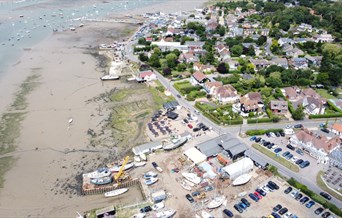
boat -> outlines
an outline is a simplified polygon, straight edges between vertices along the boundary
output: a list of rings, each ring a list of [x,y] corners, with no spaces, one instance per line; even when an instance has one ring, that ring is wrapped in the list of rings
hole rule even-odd
[[[88,178],[92,178],[94,179],[98,178],[107,177],[111,175],[111,171],[107,168],[101,168],[97,169],[97,170],[87,174]]]
[[[213,209],[221,206],[225,200],[225,196],[221,195],[223,196],[219,196],[215,197],[212,201],[210,201],[207,207],[209,208],[207,209]]]
[[[145,179],[145,184],[147,185],[151,185],[157,182],[158,180],[158,178],[157,178],[151,177],[153,178]]]
[[[79,27],[83,27],[84,25],[85,24],[81,23],[80,22]]]
[[[109,80],[118,80],[120,77],[116,75],[107,75],[103,76],[100,78],[102,81]]]
[[[147,161],[147,158],[145,154],[142,153],[138,156],[140,156],[141,160],[146,161]]]
[[[101,178],[94,178],[90,180],[91,183],[97,185],[104,185],[112,182],[112,177],[105,177]]]
[[[144,218],[146,215],[146,213],[139,213],[134,215],[130,218]]]
[[[176,136],[171,139],[171,143],[164,145],[163,144],[163,149],[166,150],[172,150],[177,148],[185,144],[188,140],[188,139],[189,138],[185,137]]]
[[[119,172],[119,171],[121,167],[121,165],[117,165],[115,166],[114,166],[108,169],[112,172]],[[124,168],[124,170],[127,170],[133,167],[134,165],[133,161],[132,163],[127,163]]]
[[[252,176],[249,174],[244,174],[238,177],[233,181],[232,185],[236,186],[245,184],[250,181],[250,180]]]
[[[77,29],[74,27],[70,27],[71,32],[72,31],[75,31]]]
[[[136,167],[145,166],[146,164],[145,160],[144,162],[134,162],[134,166]]]
[[[152,178],[157,176],[158,174],[152,171],[148,171],[150,172],[145,173],[143,177],[145,178],[143,179],[147,179]]]
[[[168,218],[173,216],[176,212],[175,210],[169,209],[170,210],[166,210],[161,212],[156,213],[156,217],[159,218]]]
[[[195,184],[199,184],[201,182],[201,178],[196,175],[197,174],[191,173],[182,173],[182,176],[186,179]]]
[[[164,202],[160,202],[155,204],[151,207],[153,209],[151,210],[157,211],[155,210],[159,210],[165,207],[165,206]]]
[[[118,189],[111,191],[107,192],[103,195],[106,197],[112,197],[120,195],[128,191],[128,188],[120,188],[122,189]]]
[[[189,185],[184,181],[183,182],[182,180],[181,185],[185,190],[191,191],[191,186]]]
[[[163,172],[162,167],[161,169],[158,165],[156,168],[157,172],[158,170],[161,174]]]
[[[183,180],[185,183],[191,187],[194,187],[195,185],[195,184],[185,179],[186,180]]]
[[[136,162],[140,162],[141,160],[139,156],[134,156],[134,161]]]
[[[202,218],[214,218],[214,216],[213,216],[209,213],[203,210],[201,214],[202,216]]]

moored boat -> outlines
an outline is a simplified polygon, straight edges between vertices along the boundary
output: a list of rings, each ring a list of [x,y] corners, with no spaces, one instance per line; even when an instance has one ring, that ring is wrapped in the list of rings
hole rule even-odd
[[[207,207],[210,209],[213,209],[221,206],[225,200],[225,196],[221,195],[223,196],[219,196],[215,197],[212,201],[210,201]]]
[[[175,210],[169,209],[170,210],[166,210],[161,212],[156,213],[156,217],[159,218],[168,218],[173,216],[176,212]]]
[[[121,167],[121,165],[117,166],[119,165],[115,166],[114,166],[108,169],[112,172],[119,172],[119,171]],[[124,168],[124,170],[127,170],[133,167],[134,165],[133,161],[132,163],[127,163]]]
[[[105,80],[118,80],[120,77],[116,75],[104,75],[106,76],[102,76],[100,79],[104,81]]]
[[[199,184],[201,182],[201,178],[196,175],[197,174],[191,173],[182,173],[182,176],[186,179],[195,184]]]
[[[112,182],[112,177],[104,177],[100,178],[94,178],[90,180],[91,183],[97,185],[104,185]]]
[[[153,178],[146,179],[145,182],[146,185],[151,185],[157,182],[158,180],[158,178],[151,177]]]
[[[177,148],[185,144],[187,141],[188,140],[187,137],[175,137],[171,139],[171,143],[164,145],[163,148],[165,150],[172,150]]]
[[[111,191],[105,193],[104,196],[107,197],[112,197],[120,195],[128,191],[128,188],[121,188],[123,189],[118,189]]]
[[[245,184],[250,181],[250,180],[252,176],[249,174],[244,174],[238,177],[233,181],[232,185],[236,186]]]
[[[111,175],[111,171],[107,168],[101,168],[97,169],[97,170],[87,174],[88,178],[92,178],[94,179],[99,178],[106,177]]]
[[[139,156],[134,156],[134,161],[136,162],[140,162],[141,160]]]

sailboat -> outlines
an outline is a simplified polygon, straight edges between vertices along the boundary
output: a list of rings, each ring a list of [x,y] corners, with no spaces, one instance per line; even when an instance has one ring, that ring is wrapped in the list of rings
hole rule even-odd
[[[176,212],[175,210],[169,209],[170,210],[166,210],[161,212],[156,213],[156,217],[159,218],[168,218],[173,216]]]
[[[225,200],[225,196],[221,195],[223,196],[219,196],[215,197],[211,202],[210,201],[207,207],[210,209],[213,209],[221,206]]]
[[[123,189],[118,189],[111,191],[105,193],[104,196],[107,197],[112,197],[120,195],[128,191],[128,188],[121,188]]]
[[[245,184],[250,181],[250,180],[252,176],[253,175],[251,175],[247,173],[248,174],[244,174],[238,177],[233,181],[232,185],[236,186]]]
[[[112,177],[105,177],[101,178],[94,178],[90,180],[90,182],[96,185],[104,185],[112,182]]]
[[[196,175],[197,174],[191,173],[182,173],[182,176],[186,179],[195,184],[199,184],[201,182],[201,178]]]

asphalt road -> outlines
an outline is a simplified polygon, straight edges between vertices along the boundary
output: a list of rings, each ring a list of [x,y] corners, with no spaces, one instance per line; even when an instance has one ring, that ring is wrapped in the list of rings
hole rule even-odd
[[[182,97],[178,99],[177,95],[180,95],[176,89],[171,85],[171,81],[163,76],[155,70],[153,70],[161,84],[168,90],[172,93],[172,94],[177,100],[180,105],[188,109],[192,113],[198,115],[199,121],[212,128],[212,130],[216,132],[220,135],[225,133],[229,133],[238,137],[239,133],[251,129],[279,128],[285,128],[288,124],[294,125],[298,123],[302,124],[307,128],[318,127],[320,123],[325,122],[325,120],[305,120],[298,122],[290,122],[271,123],[250,124],[234,126],[221,126],[216,124],[206,117],[200,114],[195,113],[195,109],[193,105]],[[251,147],[252,150],[268,161],[268,163],[273,165],[277,167],[280,173],[287,177],[292,177],[304,184],[309,188],[316,193],[323,191],[319,186],[317,186],[316,182],[309,179],[300,173],[297,173],[292,171],[255,149]],[[131,40],[132,38],[128,42],[126,48],[126,57],[131,61],[141,63],[138,59],[133,53],[133,45],[137,42]],[[342,209],[342,202],[337,199],[333,197],[331,201],[330,201]],[[267,42],[266,51],[271,55],[269,48],[272,42],[268,40]]]

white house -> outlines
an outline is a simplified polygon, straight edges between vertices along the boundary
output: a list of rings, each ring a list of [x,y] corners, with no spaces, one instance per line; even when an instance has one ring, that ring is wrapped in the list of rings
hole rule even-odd
[[[228,84],[217,88],[215,94],[214,92],[214,96],[220,103],[224,104],[229,103],[233,103],[237,102],[240,96],[237,94],[237,90],[235,88]]]
[[[330,128],[331,132],[337,135],[338,135],[342,136],[342,124],[338,123],[334,123],[331,128],[331,130]]]
[[[148,82],[148,81],[152,81],[157,79],[156,75],[151,71],[143,71],[139,73],[139,77],[140,79]]]

